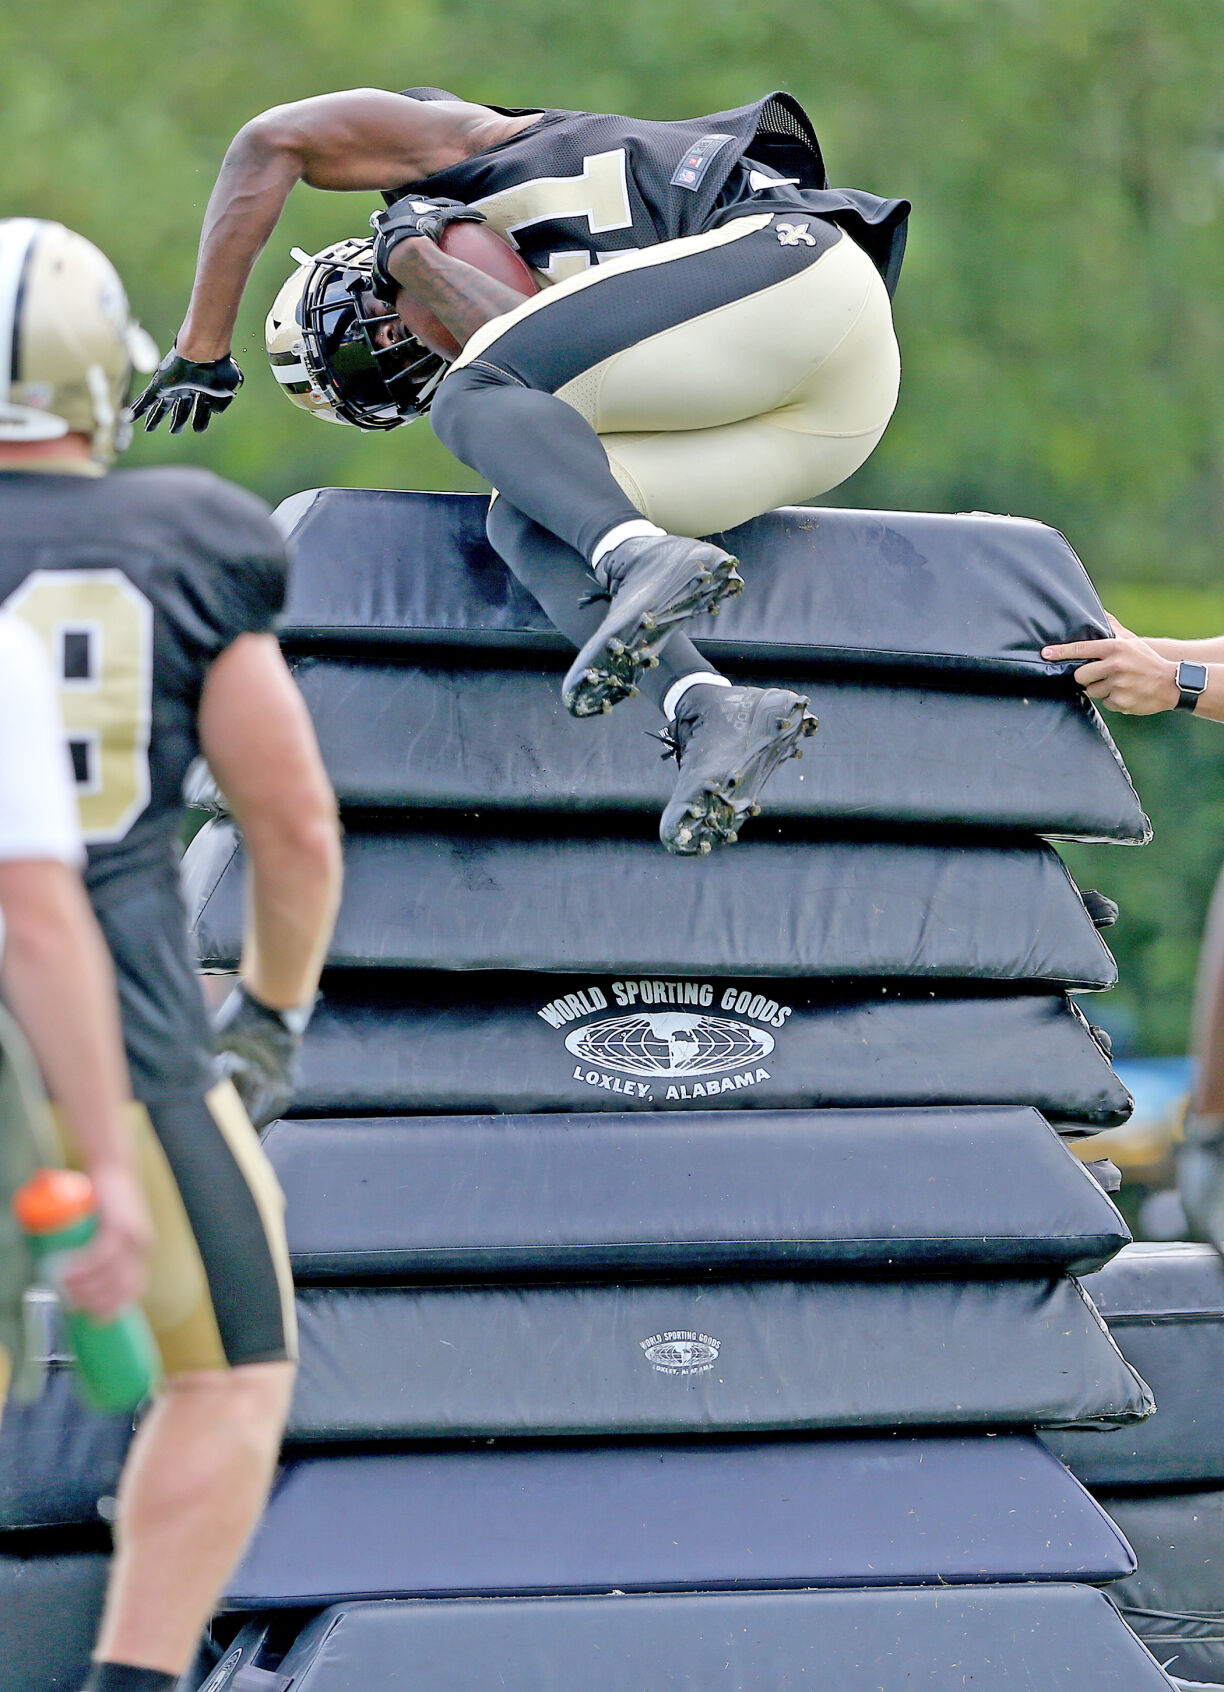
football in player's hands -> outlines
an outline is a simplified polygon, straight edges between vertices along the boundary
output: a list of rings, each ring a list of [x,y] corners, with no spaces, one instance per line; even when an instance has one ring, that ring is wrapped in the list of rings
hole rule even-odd
[[[455,221],[442,229],[437,244],[443,252],[472,266],[526,298],[536,293],[539,286],[535,276],[514,247],[485,223]],[[454,359],[462,348],[453,335],[428,306],[414,299],[407,288],[398,295],[398,310],[408,328],[429,349],[449,361]]]

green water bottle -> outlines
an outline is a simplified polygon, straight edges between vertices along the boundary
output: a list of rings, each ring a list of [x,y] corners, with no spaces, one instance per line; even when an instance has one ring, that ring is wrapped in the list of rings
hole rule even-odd
[[[100,1321],[73,1307],[61,1292],[64,1319],[75,1358],[75,1377],[78,1390],[89,1407],[107,1413],[134,1409],[151,1392],[158,1375],[158,1357],[148,1321],[139,1306],[130,1307],[108,1321]],[[86,1175],[71,1170],[42,1168],[14,1194],[11,1207],[45,1278],[58,1288],[60,1275],[74,1254],[89,1244],[97,1230],[97,1218],[92,1184]]]

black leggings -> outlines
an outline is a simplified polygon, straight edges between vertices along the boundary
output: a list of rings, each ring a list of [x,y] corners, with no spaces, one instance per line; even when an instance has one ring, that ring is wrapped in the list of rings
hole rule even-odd
[[[479,471],[495,488],[508,493],[523,515],[564,543],[565,549],[588,561],[600,540],[614,526],[643,517],[614,479],[598,436],[569,404],[548,393],[525,388],[491,367],[476,363],[453,373],[442,382],[430,413],[436,435],[458,458]]]

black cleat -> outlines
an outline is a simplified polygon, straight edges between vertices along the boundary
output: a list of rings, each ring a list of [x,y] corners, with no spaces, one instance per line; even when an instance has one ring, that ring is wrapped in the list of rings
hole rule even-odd
[[[675,719],[663,738],[680,766],[680,777],[660,822],[660,840],[669,851],[682,855],[706,854],[716,845],[735,843],[744,817],[759,813],[758,795],[767,779],[782,762],[801,755],[799,742],[819,726],[806,697],[781,688],[721,687],[697,683],[682,696]]]
[[[580,717],[598,714],[635,693],[641,672],[653,663],[674,627],[701,613],[715,611],[724,599],[742,590],[743,582],[736,570],[737,560],[711,543],[673,536],[648,536],[623,540],[601,563],[597,573],[611,595],[611,607],[596,631],[580,650],[565,679],[562,696],[569,712]]]

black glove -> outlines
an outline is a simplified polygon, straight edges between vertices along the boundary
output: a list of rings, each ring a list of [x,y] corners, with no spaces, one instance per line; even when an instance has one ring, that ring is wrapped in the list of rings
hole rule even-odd
[[[298,1062],[307,1013],[278,1011],[261,1003],[240,983],[217,1010],[213,1024],[217,1054],[216,1067],[218,1078],[231,1078],[254,1127],[261,1128],[282,1115],[291,1101],[298,1082]]]
[[[421,236],[436,241],[446,226],[457,221],[487,222],[482,212],[453,199],[435,199],[409,194],[382,211],[372,214],[370,223],[375,232],[373,252],[373,277],[380,296],[393,301],[401,285],[389,272],[388,263],[391,252],[401,240]]]
[[[231,356],[200,363],[184,359],[172,348],[161,362],[148,385],[139,396],[132,408],[133,419],[145,418],[145,430],[154,431],[165,416],[170,415],[170,434],[179,434],[190,416],[194,432],[203,432],[212,417],[227,408],[244,379],[240,368]]]

